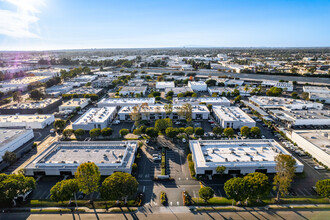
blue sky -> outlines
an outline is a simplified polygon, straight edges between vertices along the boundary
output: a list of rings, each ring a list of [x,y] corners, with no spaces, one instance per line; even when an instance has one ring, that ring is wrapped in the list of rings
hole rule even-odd
[[[105,0],[0,0],[0,50],[32,50],[95,48],[135,48],[196,46],[203,47],[297,47],[330,46],[330,1],[283,0],[217,0],[191,1],[169,0],[164,1],[152,0],[123,0],[117,1]]]

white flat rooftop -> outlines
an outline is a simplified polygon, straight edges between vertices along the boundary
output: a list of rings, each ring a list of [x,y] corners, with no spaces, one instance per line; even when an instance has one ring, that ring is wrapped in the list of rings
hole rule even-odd
[[[48,98],[41,101],[26,102],[14,103],[10,103],[7,105],[1,107],[1,108],[6,109],[31,109],[44,108],[51,104],[52,104],[58,101],[60,99],[56,99]]]
[[[295,133],[298,134],[305,139],[317,147],[330,154],[330,151],[328,150],[330,147],[330,130],[294,130]]]
[[[98,101],[98,105],[115,104],[121,105],[122,104],[130,104],[135,105],[143,103],[154,104],[155,102],[155,98],[103,98],[99,103]]]
[[[215,113],[216,111],[218,116],[219,115],[224,121],[234,121],[251,122],[255,122],[253,119],[242,110],[238,107],[234,106],[230,107],[220,106],[213,106],[212,109]]]
[[[7,144],[8,143],[14,140],[23,134],[30,132],[30,130],[22,129],[0,129],[0,150],[1,152],[1,148]]]
[[[81,124],[98,123],[102,123],[108,119],[116,110],[116,107],[103,107],[101,108],[91,108],[84,114],[73,123],[76,124]]]
[[[0,123],[3,122],[14,122],[12,123],[19,122],[42,122],[54,116],[52,115],[43,115],[39,114],[41,115],[0,115]]]

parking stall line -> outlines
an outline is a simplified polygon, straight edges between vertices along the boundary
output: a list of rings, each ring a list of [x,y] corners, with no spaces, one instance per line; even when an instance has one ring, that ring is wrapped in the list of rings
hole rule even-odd
[[[302,189],[305,191],[307,195],[312,196],[312,192],[311,194],[306,188]]]
[[[304,196],[307,196],[301,191],[303,190],[297,189],[295,190],[297,191]]]

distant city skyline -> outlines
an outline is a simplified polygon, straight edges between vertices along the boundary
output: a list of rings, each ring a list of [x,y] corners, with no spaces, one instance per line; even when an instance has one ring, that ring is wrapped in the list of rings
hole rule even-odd
[[[163,1],[142,0],[138,1],[115,1],[97,0],[93,1],[75,0],[0,0],[0,50],[51,50],[74,49],[113,48],[153,48],[176,47],[326,47],[330,46],[330,31],[328,27],[330,22],[330,1],[320,0],[264,1],[258,0],[246,1],[242,0],[226,1],[219,0],[199,1],[177,1],[173,0]]]

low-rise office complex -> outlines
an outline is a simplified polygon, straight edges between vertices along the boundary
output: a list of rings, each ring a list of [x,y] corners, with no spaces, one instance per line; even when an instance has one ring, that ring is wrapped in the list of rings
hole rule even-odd
[[[176,96],[180,93],[185,94],[186,92],[190,92],[193,93],[193,90],[189,87],[175,87],[173,88],[165,88],[165,95],[169,93],[168,92],[172,91],[174,96]]]
[[[278,120],[284,123],[289,127],[298,126],[311,126],[326,125],[330,125],[330,111],[328,110],[301,110],[287,111],[277,110],[274,110],[270,111],[271,116],[272,115]]]
[[[22,146],[29,141],[34,138],[34,134],[32,130],[18,129],[0,129],[0,163],[2,160],[2,156],[7,152],[5,151],[12,152],[13,152]]]
[[[49,88],[46,88],[45,91],[46,94],[52,97],[57,97],[63,94],[67,93],[73,89],[73,86],[67,85],[56,85]]]
[[[201,81],[189,81],[188,83],[188,87],[190,87],[193,91],[200,92],[207,91],[207,84],[205,82]]]
[[[134,95],[138,94],[142,96],[146,96],[145,95],[147,91],[147,86],[124,86],[119,92],[119,94],[124,96],[128,95],[132,95],[136,96]]]
[[[80,87],[75,89],[74,89],[66,93],[67,94],[74,94],[83,95],[90,94],[94,94],[98,95],[102,93],[103,89],[99,88],[85,87]]]
[[[122,172],[131,173],[137,149],[137,141],[128,141],[124,142],[120,141],[108,141],[104,142],[100,141],[92,141],[90,142],[56,142],[49,146],[48,148],[25,167],[25,174],[29,176],[44,175],[74,175],[79,165],[86,162],[93,162],[97,165],[102,176],[108,176],[115,172]]]
[[[54,99],[52,98],[48,98],[40,101],[32,101],[20,102],[18,103],[16,102],[5,105],[0,108],[0,113],[3,114],[35,114],[33,113],[43,114],[51,112],[57,109],[58,107],[62,102],[62,100],[58,98]]]
[[[318,109],[323,109],[323,104],[315,102],[308,101],[297,99],[288,98],[280,97],[259,96],[258,96],[253,96],[249,98],[249,102],[265,110],[278,109],[291,110]]]
[[[164,81],[160,82],[156,82],[156,89],[160,89],[173,88],[175,87],[175,85],[173,81]]]
[[[90,99],[86,98],[73,98],[59,106],[59,111],[75,111],[79,106],[81,110],[82,109],[86,107],[89,103]]]
[[[37,129],[42,129],[53,123],[55,119],[53,115],[47,114],[49,115],[0,115],[0,127],[3,128],[18,128]]]
[[[294,142],[301,148],[315,158],[327,166],[330,167],[330,130],[295,130],[291,132],[291,137],[289,136],[293,142]]]
[[[99,108],[104,107],[108,107],[112,106],[116,107],[131,106],[140,105],[138,104],[147,103],[148,105],[152,105],[155,104],[155,99],[154,97],[152,98],[104,98],[100,101],[97,104]]]
[[[216,168],[220,166],[226,166],[225,174],[246,174],[255,172],[270,173],[276,173],[275,166],[276,166],[275,157],[279,154],[286,154],[290,155],[291,154],[274,140],[199,140],[189,140],[189,145],[194,163],[194,167],[197,175],[204,174],[212,175],[217,173]],[[296,159],[296,173],[303,173],[303,164]]]
[[[184,97],[180,98],[173,98],[173,103],[176,104],[181,104],[188,103],[192,105],[199,105],[200,103],[211,104],[214,106],[219,106],[217,105],[226,106],[230,106],[230,101],[225,97],[202,97],[198,98],[188,97]]]
[[[166,114],[166,111],[164,105],[149,105],[147,106],[139,106],[140,110],[141,120],[154,120],[167,118],[176,119],[185,119],[185,115],[184,113],[180,114],[182,106],[183,105],[173,105],[171,114]],[[209,117],[209,111],[205,105],[193,105],[192,108],[192,118],[193,120],[197,120],[208,119]],[[131,115],[133,111],[134,113],[134,106],[126,106],[122,108],[121,108],[119,112],[118,111],[118,116],[120,120],[131,120]]]
[[[90,109],[84,114],[75,121],[72,125],[73,130],[80,129],[87,130],[91,130],[95,128],[99,128],[102,129],[108,127],[110,123],[116,116],[117,111],[115,107],[105,107],[101,108],[92,108]]]
[[[0,83],[0,87],[15,87],[19,90],[26,90],[29,84],[30,84],[38,82],[45,82],[51,78],[53,78],[50,76],[27,76],[29,77],[25,77],[8,80],[3,81]]]
[[[229,127],[235,129],[239,129],[244,126],[246,126],[250,128],[256,126],[256,122],[242,110],[238,107],[234,106],[230,107],[220,106],[213,106],[212,110],[216,120],[223,128],[227,128]]]
[[[303,90],[304,92],[313,93],[325,93],[330,94],[330,89],[327,87],[311,86],[303,86]]]
[[[275,87],[280,88],[285,91],[292,92],[293,90],[293,83],[291,82],[286,82],[270,81],[263,81],[261,85],[264,87]]]
[[[311,92],[310,94],[309,92],[309,99],[315,101],[320,101],[327,104],[330,104],[330,93],[315,93]]]

